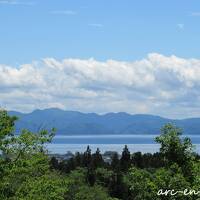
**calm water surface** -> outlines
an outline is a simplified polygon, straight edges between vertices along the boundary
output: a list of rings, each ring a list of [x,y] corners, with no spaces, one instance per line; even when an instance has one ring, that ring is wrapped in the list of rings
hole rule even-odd
[[[151,153],[159,151],[159,144],[156,144],[154,140],[156,136],[157,135],[90,135],[72,136],[68,136],[58,135],[54,137],[52,144],[48,144],[47,146],[48,150],[52,153],[58,153],[62,154],[68,152],[66,151],[70,151],[74,153],[78,151],[81,152],[85,151],[85,150],[89,144],[93,152],[97,149],[95,148],[100,148],[101,152],[110,151],[118,151],[120,154],[125,144],[127,144],[130,151],[133,152],[142,151],[140,152],[147,153],[147,152]],[[191,135],[189,136],[192,141],[194,145],[195,143],[196,149],[195,147],[196,152],[200,153],[200,136],[196,135]]]

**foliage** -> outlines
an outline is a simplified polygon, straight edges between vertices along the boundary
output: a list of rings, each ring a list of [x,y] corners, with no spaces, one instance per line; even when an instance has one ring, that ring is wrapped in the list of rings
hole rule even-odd
[[[189,178],[193,178],[190,173],[191,172],[194,158],[193,146],[190,139],[187,137],[181,138],[182,132],[180,129],[175,126],[171,124],[166,124],[161,130],[161,135],[155,138],[156,142],[160,143],[161,145],[160,152],[162,155],[165,161],[167,166],[171,166],[175,163],[182,168],[184,174]]]
[[[157,188],[154,182],[153,181],[153,175],[147,171],[142,169],[132,168],[131,168],[128,173],[124,178],[124,181],[129,191],[128,193],[127,200],[130,199],[140,200],[143,199],[147,200],[158,199],[157,194],[156,196]]]
[[[69,181],[56,173],[53,173],[49,174],[45,174],[41,176],[37,177],[29,177],[31,178],[25,180],[17,189],[15,196],[16,199],[25,200],[42,200],[46,199],[51,200],[64,200],[69,186]]]
[[[98,186],[89,187],[86,185],[82,185],[84,186],[79,187],[79,189],[75,195],[75,198],[72,200],[114,200],[113,198],[109,197],[109,195],[107,193],[102,187]]]
[[[54,172],[50,172],[49,167],[49,160],[44,147],[44,143],[50,142],[54,134],[54,129],[50,132],[43,130],[37,133],[32,133],[27,130],[23,130],[19,136],[15,136],[13,132],[14,130],[14,122],[17,118],[8,116],[6,111],[0,111],[0,121],[1,149],[2,153],[1,162],[1,171],[0,178],[1,176],[0,191],[0,199],[45,199],[64,199],[64,194],[67,190],[67,182]]]
[[[76,153],[71,159],[59,161],[56,157],[50,158],[45,147],[46,143],[51,142],[55,132],[54,128],[50,131],[42,130],[36,133],[33,133],[27,130],[22,130],[19,136],[14,134],[14,124],[17,119],[8,115],[6,111],[0,110],[0,149],[1,153],[0,160],[0,199],[11,200],[109,200],[183,200],[187,198],[189,200],[197,199],[197,196],[184,196],[180,193],[175,196],[156,195],[159,190],[177,190],[192,189],[198,191],[200,190],[200,157],[193,152],[193,147],[190,139],[181,137],[182,131],[171,124],[167,124],[162,128],[160,136],[156,137],[156,141],[161,144],[160,152],[152,154],[148,153],[144,154],[138,152],[131,154],[125,145],[121,156],[116,153],[112,154],[112,159],[110,163],[104,161],[103,157],[99,149],[94,153],[92,153],[89,145],[84,153]]]

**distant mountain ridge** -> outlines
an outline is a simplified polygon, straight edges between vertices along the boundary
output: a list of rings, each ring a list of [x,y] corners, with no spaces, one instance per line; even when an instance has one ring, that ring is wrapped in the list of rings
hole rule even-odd
[[[36,110],[32,112],[27,114],[13,111],[9,111],[9,114],[17,116],[19,119],[16,123],[16,131],[18,132],[24,128],[28,129],[34,132],[43,129],[50,129],[54,126],[57,130],[57,134],[68,135],[80,135],[119,134],[159,134],[162,126],[167,123],[173,123],[184,130],[184,134],[193,135],[200,134],[200,118],[191,118],[180,120],[169,119],[157,116],[152,115],[140,114],[133,115],[126,113],[122,112],[118,113],[108,113],[103,115],[99,115],[95,113],[84,113],[73,111],[66,111],[55,108],[40,110]]]

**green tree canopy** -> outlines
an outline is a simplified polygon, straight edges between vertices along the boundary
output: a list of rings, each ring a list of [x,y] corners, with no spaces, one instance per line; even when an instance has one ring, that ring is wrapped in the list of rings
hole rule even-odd
[[[182,168],[183,171],[185,175],[189,177],[192,169],[192,163],[194,159],[194,155],[193,146],[191,141],[190,138],[186,137],[181,137],[182,133],[181,129],[180,129],[175,126],[171,124],[166,124],[161,130],[161,135],[157,137],[156,137],[155,141],[161,144],[160,151],[167,165],[169,166],[175,163]]]

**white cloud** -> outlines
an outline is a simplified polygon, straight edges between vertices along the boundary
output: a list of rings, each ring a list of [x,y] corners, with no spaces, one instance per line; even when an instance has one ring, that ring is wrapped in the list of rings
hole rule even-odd
[[[35,4],[34,2],[27,1],[13,0],[0,0],[0,4],[9,5],[20,5],[31,6]]]
[[[194,16],[200,16],[200,12],[192,12],[191,15]]]
[[[87,25],[98,28],[102,28],[103,26],[103,24],[97,23],[91,23]]]
[[[57,60],[53,58],[46,58],[41,61],[34,62],[16,67],[0,65],[0,105],[8,109],[24,111],[30,111],[36,108],[40,108],[57,107],[68,110],[77,110],[85,112],[97,112],[99,113],[124,111],[132,113],[148,113],[171,117],[177,117],[200,116],[200,60],[196,59],[186,59],[177,57],[172,55],[168,57],[157,53],[152,53],[145,58],[137,61],[127,62],[112,60],[108,60],[104,62],[95,60],[93,58],[85,60],[79,59],[71,59]]]

